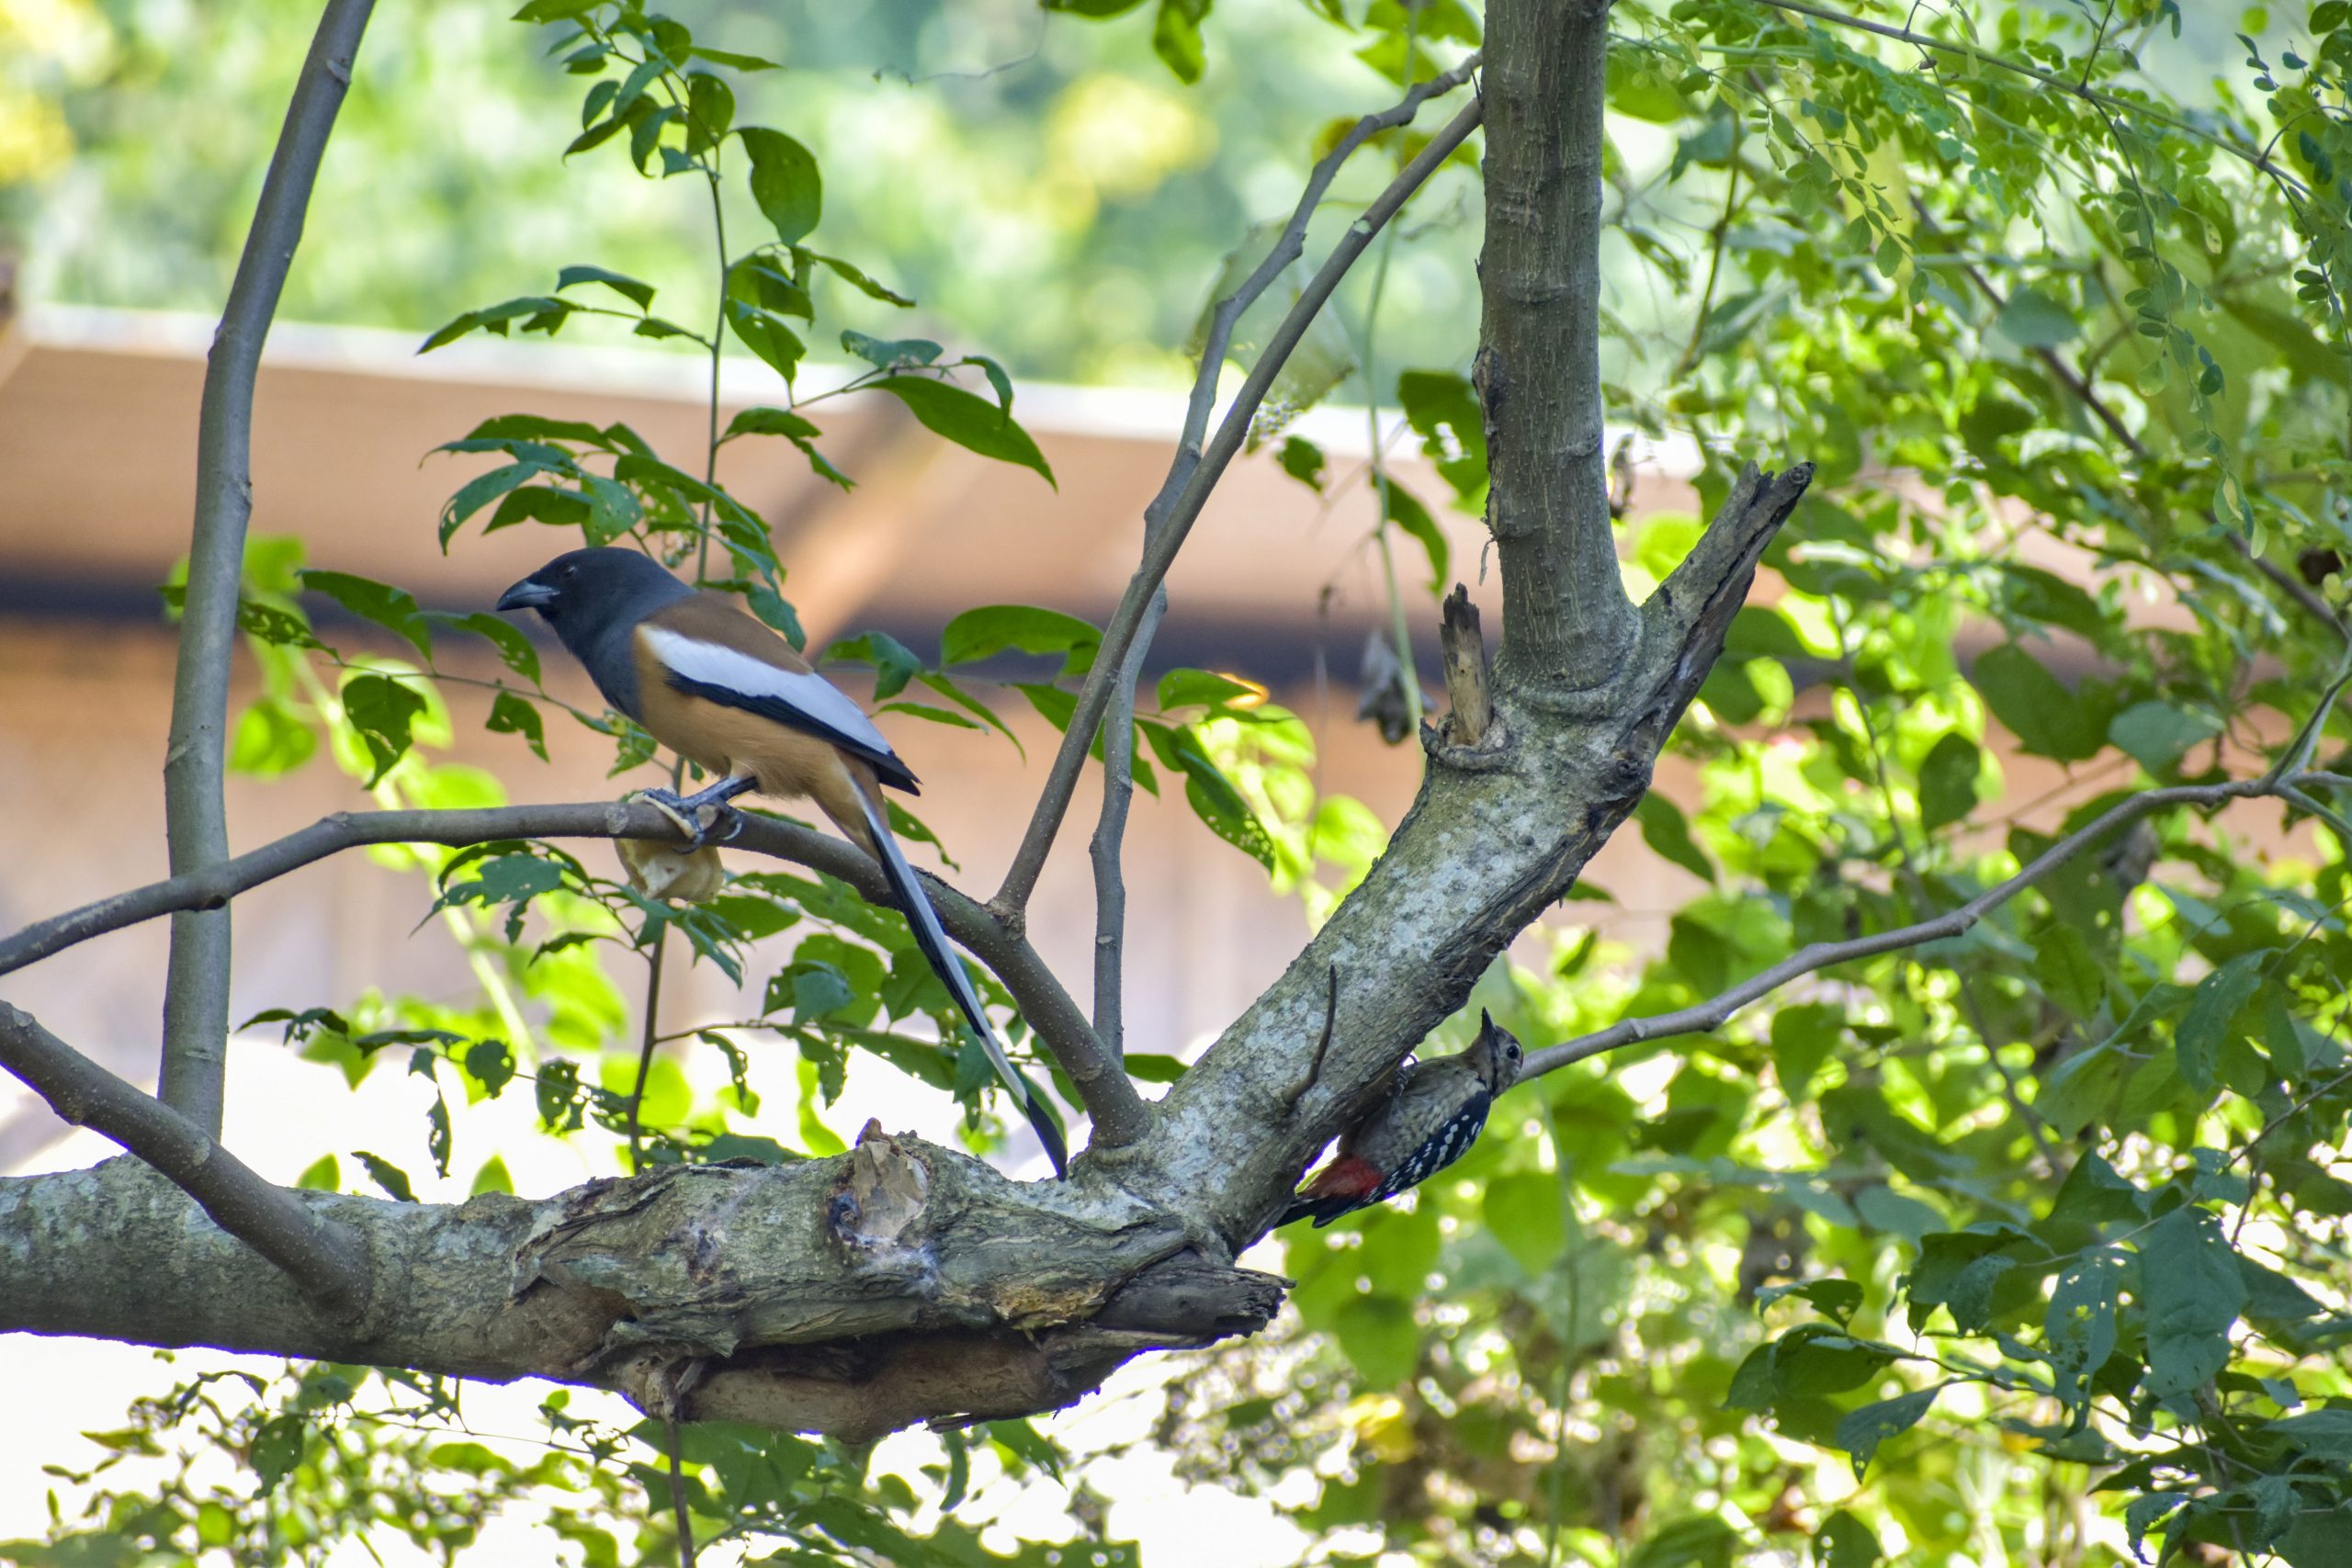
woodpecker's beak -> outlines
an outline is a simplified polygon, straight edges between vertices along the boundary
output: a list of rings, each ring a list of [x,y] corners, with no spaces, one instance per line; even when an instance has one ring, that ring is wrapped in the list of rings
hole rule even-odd
[[[545,609],[558,598],[556,590],[531,578],[527,578],[509,587],[497,601],[495,608],[503,613],[530,609]]]

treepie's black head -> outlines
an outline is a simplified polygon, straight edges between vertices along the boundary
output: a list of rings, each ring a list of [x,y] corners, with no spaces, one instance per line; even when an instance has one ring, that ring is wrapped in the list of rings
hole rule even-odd
[[[1471,1048],[1473,1063],[1479,1067],[1492,1094],[1498,1094],[1516,1082],[1521,1067],[1523,1053],[1521,1042],[1508,1031],[1494,1023],[1487,1010],[1482,1008],[1480,1031]]]
[[[629,548],[604,547],[575,550],[560,556],[503,592],[495,607],[502,612],[537,610],[570,644],[608,628],[626,628],[663,604],[692,595],[694,591],[650,558]]]

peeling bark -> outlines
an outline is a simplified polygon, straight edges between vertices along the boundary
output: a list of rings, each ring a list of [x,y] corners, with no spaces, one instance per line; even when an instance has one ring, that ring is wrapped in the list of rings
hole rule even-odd
[[[1115,1190],[1011,1182],[970,1156],[871,1129],[851,1156],[778,1168],[673,1167],[639,1178],[593,1182],[537,1202],[489,1194],[452,1207],[303,1192],[299,1201],[357,1236],[374,1262],[370,1296],[356,1320],[318,1310],[277,1269],[213,1225],[184,1193],[136,1160],[116,1159],[88,1171],[0,1181],[0,1329],[401,1366],[498,1382],[526,1377],[613,1388],[651,1410],[673,1399],[684,1418],[734,1416],[860,1439],[914,1422],[1021,1415],[1069,1403],[1139,1350],[1195,1345],[1262,1326],[1281,1301],[1282,1280],[1195,1258],[1182,1223]]]

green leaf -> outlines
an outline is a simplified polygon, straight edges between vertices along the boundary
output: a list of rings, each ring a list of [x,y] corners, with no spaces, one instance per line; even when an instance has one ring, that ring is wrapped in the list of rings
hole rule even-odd
[[[990,1438],[1022,1464],[1035,1467],[1059,1483],[1064,1472],[1064,1457],[1058,1446],[1024,1417],[987,1422],[986,1428]]]
[[[2352,1408],[2332,1407],[2300,1413],[2263,1423],[2263,1430],[2283,1438],[2298,1450],[2320,1459],[2339,1461],[2352,1461]]]
[[[1662,858],[1687,870],[1709,884],[1715,882],[1715,868],[1690,836],[1688,820],[1679,807],[1660,792],[1654,790],[1645,793],[1633,813],[1645,845]]]
[[[2089,1398],[2090,1380],[2106,1363],[2117,1345],[2117,1297],[2125,1274],[2126,1259],[2112,1248],[2100,1247],[2077,1257],[2060,1272],[2048,1303],[2044,1322],[2044,1343],[2061,1382],[2060,1388],[2081,1408]]]
[[[1920,765],[1918,795],[1922,828],[1929,832],[1967,818],[1977,802],[1977,783],[1983,768],[1981,750],[1972,739],[1955,731],[1942,735]]]
[[[722,442],[747,434],[771,434],[797,439],[814,438],[820,433],[818,425],[800,415],[781,408],[763,406],[742,410],[733,416],[721,438]]]
[[[432,657],[430,626],[413,595],[402,590],[368,579],[330,570],[304,570],[298,574],[305,589],[324,594],[351,614],[390,630],[409,642],[426,660]]]
[[[861,269],[842,259],[817,253],[805,251],[796,253],[830,270],[868,298],[902,308],[912,307],[916,302],[912,298],[902,295],[876,280]]]
[[[372,1180],[390,1198],[402,1202],[418,1202],[409,1177],[398,1167],[369,1151],[354,1151],[354,1156],[363,1164]]]
[[[1396,386],[1397,398],[1411,427],[1421,439],[1421,449],[1454,491],[1458,503],[1470,508],[1485,493],[1488,479],[1484,415],[1470,380],[1456,373],[1413,370],[1399,374]]]
[[[1914,1427],[1933,1405],[1941,1391],[1941,1384],[1859,1407],[1840,1420],[1836,1430],[1835,1446],[1850,1454],[1857,1476],[1865,1472],[1882,1443]]]
[[[462,615],[427,611],[423,617],[432,626],[460,630],[478,635],[491,642],[508,669],[536,684],[542,677],[537,652],[527,635],[514,623],[489,611],[476,611]]]
[[[1421,546],[1432,571],[1429,590],[1433,596],[1442,596],[1449,572],[1451,546],[1422,502],[1401,485],[1384,476],[1379,480],[1385,521],[1400,528]]]
[[[756,252],[738,259],[727,271],[727,296],[734,300],[784,316],[813,322],[814,308],[807,290],[794,274],[782,268],[768,252]]]
[[[2148,1371],[2145,1386],[2161,1399],[2178,1400],[2219,1374],[2231,1357],[2230,1331],[2248,1296],[2233,1253],[2211,1216],[2195,1208],[2181,1208],[2155,1222],[2142,1236],[2138,1252],[2138,1289],[2144,1310]]]
[[[1153,51],[1182,82],[1196,83],[1204,73],[1205,59],[1199,24],[1208,14],[1211,0],[1159,0],[1152,37]]]
[[[1384,1295],[1359,1295],[1347,1302],[1333,1314],[1331,1328],[1344,1354],[1354,1366],[1360,1383],[1367,1389],[1393,1388],[1408,1382],[1418,1366],[1422,1336],[1409,1303]]]
[[[2034,975],[2049,999],[2081,1020],[2092,1017],[2104,993],[2104,976],[2081,931],[2071,924],[2054,923],[2034,936]]]
[[[2239,954],[2202,979],[2194,991],[2188,1011],[2175,1032],[2181,1078],[2200,1093],[2211,1093],[2215,1086],[2215,1064],[2234,1018],[2259,988],[2262,967],[2270,955],[2263,950]]]
[[[1238,699],[1250,704],[1263,700],[1267,694],[1263,687],[1214,671],[1185,668],[1170,670],[1160,678],[1157,689],[1157,705],[1162,712],[1192,705],[1221,707]]]
[[[1623,1568],[1733,1568],[1743,1542],[1738,1533],[1722,1518],[1711,1514],[1695,1514],[1674,1519],[1650,1534],[1637,1548],[1621,1559]]]
[[[1814,1538],[1815,1550],[1822,1568],[1872,1568],[1883,1560],[1883,1550],[1875,1534],[1850,1512],[1841,1509],[1832,1514]]]
[[[2044,570],[2013,561],[2001,562],[2000,592],[2002,602],[2010,614],[2070,630],[2090,641],[2098,641],[2109,629],[2108,618],[2096,601],[2084,588]]]
[[[260,777],[272,777],[289,772],[306,762],[316,751],[319,738],[311,727],[285,703],[265,696],[253,703],[239,718],[226,762],[232,772]]]
[[[890,340],[879,339],[854,331],[843,331],[841,335],[841,345],[847,352],[882,369],[928,367],[934,363],[944,350],[940,344],[927,339],[912,338]]]
[[[1091,666],[1102,635],[1093,625],[1064,613],[1036,606],[1001,604],[978,607],[955,616],[942,633],[942,666],[966,665],[1009,649],[1030,654],[1065,654],[1062,675],[1083,675]]]
[[[512,692],[501,691],[495,696],[484,728],[491,733],[520,735],[542,761],[548,761],[540,714],[532,703]]]
[[[356,676],[345,684],[341,694],[345,719],[367,748],[376,766],[365,786],[372,789],[411,748],[413,721],[427,708],[424,697],[399,681],[381,674],[367,673]]]
[[[781,69],[777,62],[749,54],[696,45],[690,51],[694,57],[740,71],[755,73]]]
[[[857,637],[838,640],[826,649],[824,660],[869,664],[876,671],[874,699],[882,703],[897,696],[925,668],[922,659],[896,638],[880,631],[870,631]]]
[[[1758,1311],[1777,1301],[1792,1296],[1808,1302],[1844,1325],[1863,1303],[1864,1293],[1861,1286],[1845,1279],[1825,1278],[1800,1281],[1790,1281],[1766,1287],[1757,1292],[1756,1303]]]
[[[643,310],[649,310],[656,295],[654,287],[625,275],[592,265],[574,265],[560,269],[556,287],[559,291],[586,284],[600,284],[628,299]]]
[[[2130,1063],[2113,1045],[2103,1043],[2070,1055],[2044,1076],[2033,1101],[2034,1110],[2061,1137],[2075,1138],[2107,1111],[2120,1088]]]
[[[821,180],[816,160],[802,144],[785,133],[768,128],[746,127],[735,132],[751,160],[750,186],[754,200],[775,229],[778,240],[786,246],[797,243],[816,227],[821,215],[822,198]]]
[[[1987,649],[1968,674],[1998,720],[2017,738],[2024,750],[2062,761],[2083,761],[2096,754],[2105,740],[2105,716],[2093,714],[2049,671],[2043,663],[2015,642]]]
[[[1498,1240],[1531,1277],[1539,1277],[1558,1265],[1567,1245],[1568,1228],[1560,1178],[1555,1173],[1528,1170],[1498,1176],[1487,1185],[1482,1200],[1482,1213],[1488,1234]]]
[[[764,434],[780,436],[793,443],[807,457],[816,474],[844,490],[854,489],[854,482],[823,457],[814,443],[820,431],[815,423],[787,410],[771,407],[746,409],[734,416],[721,439],[722,443],[745,435]]]
[[[805,354],[805,344],[780,316],[730,296],[723,306],[728,326],[735,336],[789,383],[796,378],[798,366]]]
[[[922,376],[895,375],[870,383],[873,389],[899,398],[928,430],[978,455],[1030,468],[1058,489],[1051,469],[1034,440],[1006,412],[991,402],[946,381]]]
[[[829,965],[811,964],[796,969],[791,977],[793,1016],[795,1023],[804,1023],[849,1006],[856,998],[842,976]]]
[[[2152,774],[2166,776],[2176,770],[2188,750],[2221,733],[2222,722],[2209,714],[2166,701],[2151,700],[2138,703],[2118,714],[2109,727],[2109,740],[2129,754]]]
[[[1807,1324],[1790,1333],[1773,1347],[1771,1364],[1774,1384],[1781,1393],[1804,1396],[1839,1393],[1858,1387],[1881,1373],[1894,1358],[1891,1348],[1864,1342],[1821,1325]]]
[[[1772,1018],[1770,1043],[1777,1078],[1783,1093],[1793,1102],[1801,1102],[1809,1096],[1812,1083],[1820,1067],[1828,1060],[1842,1037],[1845,1021],[1842,1010],[1827,1003],[1813,1002],[1781,1008]]]
[[[2082,329],[2072,312],[2064,306],[2034,288],[2016,288],[1994,320],[1992,330],[2021,348],[2054,348],[2075,339]]]
[[[304,1169],[296,1181],[297,1188],[309,1190],[337,1191],[341,1190],[340,1168],[336,1157],[331,1153],[322,1156]]]
[[[1284,473],[1320,494],[1324,491],[1327,459],[1324,451],[1314,443],[1295,434],[1286,435],[1277,454],[1277,462]]]
[[[483,1095],[491,1099],[498,1096],[516,1074],[517,1066],[511,1048],[502,1040],[482,1040],[469,1045],[461,1060],[464,1072],[480,1085]]]

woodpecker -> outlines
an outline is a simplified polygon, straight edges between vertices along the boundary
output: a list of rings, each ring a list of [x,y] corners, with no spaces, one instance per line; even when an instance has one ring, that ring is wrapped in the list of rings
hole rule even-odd
[[[1521,1043],[1482,1010],[1479,1034],[1464,1052],[1425,1063],[1408,1060],[1399,1067],[1385,1097],[1361,1121],[1341,1135],[1336,1156],[1297,1193],[1277,1225],[1312,1215],[1317,1228],[1416,1186],[1466,1154],[1485,1127],[1493,1099],[1515,1082],[1523,1058]]]

